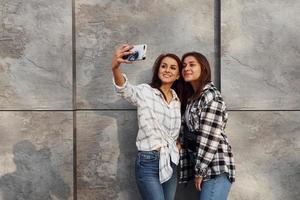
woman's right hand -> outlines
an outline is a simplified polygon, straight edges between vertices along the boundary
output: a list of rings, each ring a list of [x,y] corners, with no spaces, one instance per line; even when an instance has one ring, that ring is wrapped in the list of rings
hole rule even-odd
[[[194,182],[195,180],[195,184],[196,190],[201,191],[202,179],[202,177],[195,177]]]
[[[178,150],[179,153],[181,149],[181,145],[178,139],[176,142],[176,146]]]
[[[122,45],[115,50],[112,60],[112,70],[119,68],[120,64],[123,63],[129,64],[133,62],[123,59],[123,56],[129,55],[134,53],[131,51],[130,51],[133,47],[133,45],[125,44],[124,44]]]

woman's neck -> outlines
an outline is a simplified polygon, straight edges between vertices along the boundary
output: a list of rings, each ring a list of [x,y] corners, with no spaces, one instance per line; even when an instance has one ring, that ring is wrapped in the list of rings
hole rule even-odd
[[[191,85],[193,89],[194,94],[198,89],[199,87],[199,82],[197,81],[193,82],[190,82]]]
[[[160,90],[163,94],[163,96],[165,100],[168,104],[170,103],[173,97],[173,95],[171,89],[172,84],[163,84],[165,85],[161,85],[159,89],[160,89]]]
[[[166,94],[166,95],[171,93],[171,86],[173,85],[169,84],[164,84],[160,86],[160,90],[165,94]]]

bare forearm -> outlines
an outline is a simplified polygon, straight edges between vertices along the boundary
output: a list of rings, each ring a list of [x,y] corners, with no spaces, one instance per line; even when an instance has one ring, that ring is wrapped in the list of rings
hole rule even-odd
[[[125,80],[119,67],[117,68],[112,69],[113,74],[115,82],[116,85],[119,86],[123,86],[125,82]]]
[[[123,59],[123,56],[129,55],[133,53],[134,52],[130,51],[133,47],[132,45],[125,44],[117,48],[113,56],[112,61],[112,70],[116,86],[123,86],[125,82],[125,80],[120,69],[121,62],[122,63],[130,64],[131,62],[127,60]]]

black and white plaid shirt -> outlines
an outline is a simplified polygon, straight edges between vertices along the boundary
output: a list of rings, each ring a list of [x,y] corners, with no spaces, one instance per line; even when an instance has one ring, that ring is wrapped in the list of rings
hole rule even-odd
[[[182,147],[180,154],[180,164],[181,168],[180,173],[180,183],[184,183],[195,178],[195,176],[202,176],[204,181],[211,179],[225,172],[230,181],[234,183],[235,177],[235,166],[232,151],[224,131],[228,118],[228,114],[226,110],[226,106],[220,93],[213,84],[211,81],[203,89],[203,93],[197,100],[188,102],[185,115],[182,118],[182,125],[180,133],[180,139]]]
[[[171,161],[178,166],[179,160],[179,153],[176,145],[177,137],[178,139],[181,123],[181,115],[180,111],[181,103],[174,90],[171,89],[173,98],[169,104],[165,102],[163,95],[158,89],[152,88],[149,84],[132,85],[129,83],[125,74],[123,74],[126,81],[121,88],[114,83],[116,91],[119,94],[133,105],[137,106],[138,124],[139,129],[136,141],[136,146],[139,151],[150,151],[160,149],[159,172],[160,183],[165,182],[170,179],[173,173],[173,170],[171,166]]]

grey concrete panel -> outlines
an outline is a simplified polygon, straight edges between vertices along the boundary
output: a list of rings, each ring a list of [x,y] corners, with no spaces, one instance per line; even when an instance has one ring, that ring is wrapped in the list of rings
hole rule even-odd
[[[60,112],[0,112],[0,196],[0,200],[9,200],[24,199],[28,200],[73,199],[73,141],[72,136],[73,124],[72,113]]]
[[[221,28],[222,30],[222,78],[221,82],[222,86],[222,91],[228,104],[231,109],[291,110],[300,108],[300,65],[300,40],[299,36],[300,28],[300,17],[299,19],[300,2],[296,0],[272,0],[262,1],[228,0],[222,2],[221,16],[222,22]]]
[[[249,112],[231,112],[227,129],[227,134],[233,149],[237,170],[236,181],[233,185],[229,200],[292,200],[299,199],[300,193],[300,138],[300,112],[291,111],[289,112],[256,112],[253,111]]]
[[[97,111],[99,112],[90,111],[88,112],[77,112],[77,187],[77,191],[78,199],[83,200],[92,200],[96,199],[109,200],[115,199],[124,200],[131,200],[140,199],[135,182],[134,166],[136,151],[135,141],[137,133],[137,126],[136,111]]]
[[[152,66],[157,56],[162,53],[171,52],[178,54],[179,56],[188,51],[199,51],[207,56],[213,68],[214,64],[214,6],[213,1],[207,0],[198,1],[192,0],[180,0],[175,2],[167,0],[144,1],[136,0],[118,0],[112,1],[94,0],[86,1],[80,0],[76,2],[76,30],[77,64],[77,108],[99,108],[103,109],[118,108],[132,108],[128,103],[120,99],[115,93],[112,84],[111,61],[112,55],[116,46],[124,43],[139,44],[148,44],[147,60],[130,65],[122,66],[122,70],[127,74],[130,81],[135,84],[149,82],[151,78]]]
[[[36,1],[32,0],[27,1],[17,0],[2,0],[0,4],[1,13],[0,18],[1,27],[0,28],[0,110],[55,109],[72,109],[72,14],[72,5],[71,0],[64,1],[56,0],[49,1],[47,0]]]

